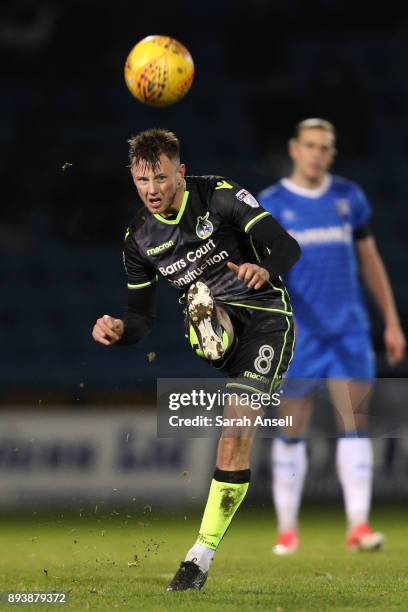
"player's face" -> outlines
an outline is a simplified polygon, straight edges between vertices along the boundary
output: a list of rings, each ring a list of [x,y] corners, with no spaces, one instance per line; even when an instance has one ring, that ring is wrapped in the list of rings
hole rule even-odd
[[[290,155],[294,163],[295,171],[300,174],[306,179],[310,181],[318,181],[322,179],[333,162],[335,151],[334,135],[330,132],[317,128],[309,128],[301,131],[298,137],[290,142]]]
[[[158,166],[154,169],[142,160],[137,164],[132,164],[131,169],[132,177],[140,197],[147,209],[153,214],[165,214],[179,209],[181,203],[180,198],[177,197],[183,189],[185,168],[184,164],[179,164],[177,160],[171,160],[165,155],[161,153]]]

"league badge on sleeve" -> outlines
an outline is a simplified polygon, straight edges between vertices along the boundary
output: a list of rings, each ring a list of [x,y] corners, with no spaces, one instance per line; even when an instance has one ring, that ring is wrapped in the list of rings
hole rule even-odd
[[[245,189],[241,189],[235,196],[237,199],[243,202],[249,206],[253,208],[255,208],[259,207],[259,204],[253,195],[246,190]]]
[[[209,211],[203,216],[197,218],[196,231],[196,235],[201,239],[206,239],[210,237],[213,232],[214,228],[212,223],[209,219]]]

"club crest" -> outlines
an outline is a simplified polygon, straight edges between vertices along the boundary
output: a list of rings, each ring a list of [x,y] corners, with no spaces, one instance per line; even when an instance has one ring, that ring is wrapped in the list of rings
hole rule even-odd
[[[284,209],[282,212],[282,219],[285,221],[290,222],[295,220],[296,216],[294,212],[292,210],[288,209]]]
[[[209,219],[209,211],[203,216],[197,218],[196,231],[197,236],[201,239],[206,239],[210,237],[213,232],[214,228],[212,223]]]
[[[347,217],[350,213],[350,204],[349,200],[345,199],[339,199],[335,200],[335,205],[338,216],[343,217]]]

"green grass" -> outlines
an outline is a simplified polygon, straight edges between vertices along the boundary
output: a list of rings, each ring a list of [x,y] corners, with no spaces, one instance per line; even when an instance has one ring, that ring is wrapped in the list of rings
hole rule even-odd
[[[270,552],[274,537],[274,517],[264,509],[252,508],[239,512],[216,556],[206,587],[199,593],[165,593],[164,589],[194,537],[199,524],[199,516],[154,515],[135,517],[120,515],[69,517],[0,518],[0,591],[70,591],[70,606],[31,605],[29,610],[142,610],[190,612],[222,610],[228,611],[345,610],[406,610],[408,587],[407,569],[408,549],[408,524],[404,507],[377,508],[373,516],[374,525],[388,535],[387,549],[379,553],[349,553],[344,548],[344,519],[340,510],[324,505],[319,508],[306,508],[302,515],[301,550],[296,556],[276,559]],[[0,609],[21,610],[21,606],[2,605]]]

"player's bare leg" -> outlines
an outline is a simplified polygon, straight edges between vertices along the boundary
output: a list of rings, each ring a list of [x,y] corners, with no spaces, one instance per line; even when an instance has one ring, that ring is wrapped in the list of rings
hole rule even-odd
[[[292,427],[283,428],[280,432],[280,436],[274,440],[271,447],[272,479],[272,493],[277,517],[278,531],[277,541],[272,551],[278,555],[287,555],[296,552],[299,544],[298,525],[298,517],[304,481],[307,469],[307,457],[304,436],[310,421],[313,406],[311,398],[290,398],[286,397],[279,408],[279,417],[292,416]]]
[[[383,534],[372,530],[369,526],[369,517],[372,488],[373,456],[371,441],[367,435],[367,418],[371,385],[363,382],[340,380],[330,380],[328,386],[332,401],[336,409],[336,415],[341,436],[337,441],[336,462],[339,479],[342,487],[347,521],[347,534],[346,545],[349,550],[378,550],[383,546],[385,539]]]

